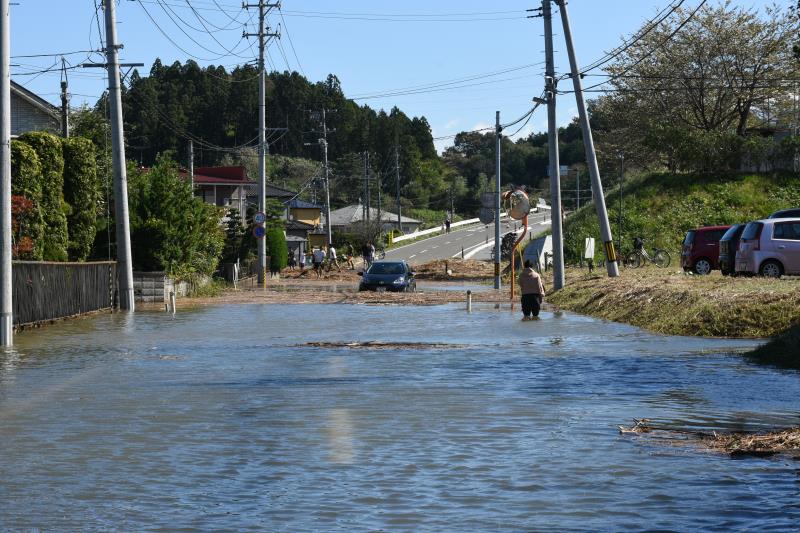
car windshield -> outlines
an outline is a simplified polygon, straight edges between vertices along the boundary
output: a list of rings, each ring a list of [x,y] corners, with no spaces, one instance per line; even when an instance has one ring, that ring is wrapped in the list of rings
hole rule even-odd
[[[741,237],[742,240],[753,240],[757,238],[760,232],[761,226],[762,228],[762,223],[758,222],[751,222],[747,224],[747,225]]]
[[[396,275],[405,273],[405,268],[403,263],[375,263],[368,269],[368,274],[385,275]]]

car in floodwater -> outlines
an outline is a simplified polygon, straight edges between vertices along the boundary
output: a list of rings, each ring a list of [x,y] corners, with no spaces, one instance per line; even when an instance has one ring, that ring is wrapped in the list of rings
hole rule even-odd
[[[731,226],[708,226],[694,229],[688,231],[683,242],[681,257],[682,266],[685,271],[692,271],[697,274],[702,275],[710,274],[712,270],[719,270],[719,241]]]
[[[736,272],[743,274],[757,274],[767,277],[779,278],[785,274],[800,275],[800,218],[776,218],[757,221],[748,223],[741,237],[739,248],[736,254]]]
[[[377,291],[381,292],[385,291],[400,292],[416,292],[416,286],[415,273],[405,261],[378,261],[373,263],[366,271],[358,273],[362,277],[359,287],[359,291]]]

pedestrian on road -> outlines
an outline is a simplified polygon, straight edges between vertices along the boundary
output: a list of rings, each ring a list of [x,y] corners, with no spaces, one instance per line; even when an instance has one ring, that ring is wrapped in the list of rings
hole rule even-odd
[[[375,249],[371,242],[367,241],[364,245],[362,251],[363,258],[364,262],[364,269],[366,270],[372,265],[373,259]]]
[[[334,246],[331,244],[329,247],[328,252],[329,266],[331,267],[335,266],[338,272],[342,272],[338,261],[337,252]]]
[[[348,243],[345,248],[345,257],[347,266],[351,270],[355,270],[354,261],[354,249],[352,243]]]
[[[531,260],[525,260],[524,267],[518,278],[521,295],[521,301],[524,318],[527,319],[538,316],[545,292],[541,279],[538,273],[534,269]]]
[[[294,251],[289,251],[287,264],[288,268],[292,271],[294,271],[296,266],[296,257]]]
[[[322,248],[318,248],[313,251],[313,268],[315,272],[318,279],[322,277],[322,266],[325,260],[326,253]]]
[[[305,270],[306,262],[306,252],[300,249],[299,253],[300,257],[299,258],[299,263],[301,275]]]
[[[445,220],[446,232],[446,233],[450,233],[451,221],[449,217]]]

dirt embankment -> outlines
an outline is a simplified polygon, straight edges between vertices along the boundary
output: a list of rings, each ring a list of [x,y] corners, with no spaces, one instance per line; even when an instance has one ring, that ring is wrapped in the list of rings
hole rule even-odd
[[[609,278],[602,273],[589,274],[585,271],[568,270],[567,287],[547,298],[550,303],[565,309],[597,317],[631,324],[661,334],[742,338],[764,338],[779,334],[800,322],[800,279],[728,278],[716,272],[708,276],[693,276],[673,271],[669,272],[654,268],[624,269],[619,278]]]
[[[415,266],[417,280],[421,282],[435,282],[433,286],[419,287],[416,293],[368,292],[358,292],[358,285],[361,279],[358,273],[359,269],[324,272],[322,278],[317,278],[316,273],[308,269],[302,272],[298,269],[284,271],[279,279],[268,279],[266,288],[257,287],[253,279],[243,280],[236,289],[227,290],[218,296],[202,298],[188,298],[178,303],[186,306],[225,303],[322,303],[339,303],[385,305],[437,305],[451,303],[465,303],[466,297],[465,292],[447,287],[448,283],[478,282],[490,279],[493,273],[493,265],[478,261],[465,261],[454,259]],[[508,288],[498,292],[488,288],[484,291],[473,291],[473,302],[505,303],[509,301]]]

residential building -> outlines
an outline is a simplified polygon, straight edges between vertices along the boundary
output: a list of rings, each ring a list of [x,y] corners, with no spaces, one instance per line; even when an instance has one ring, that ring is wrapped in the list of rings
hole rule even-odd
[[[366,208],[360,204],[355,204],[331,211],[331,227],[334,232],[338,231],[349,232],[352,226],[362,222],[366,213]],[[379,211],[375,208],[369,208],[369,220],[378,220],[379,212],[383,227],[383,231],[397,230],[397,214],[384,210]],[[410,233],[415,231],[421,226],[422,222],[413,218],[401,216],[401,228],[403,233]]]
[[[58,135],[61,130],[60,110],[39,96],[12,80],[11,85],[11,135],[14,137],[30,131],[47,131]]]

